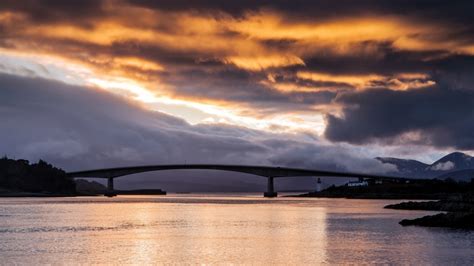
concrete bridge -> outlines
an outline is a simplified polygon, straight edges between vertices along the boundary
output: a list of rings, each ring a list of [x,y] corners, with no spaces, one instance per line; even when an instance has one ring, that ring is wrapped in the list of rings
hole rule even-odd
[[[276,197],[277,193],[274,189],[274,179],[284,177],[300,177],[304,176],[331,177],[367,178],[382,180],[410,180],[407,178],[376,175],[370,174],[328,171],[282,167],[268,166],[236,165],[204,164],[175,164],[171,165],[160,165],[138,166],[114,168],[89,170],[84,171],[70,172],[66,175],[72,178],[103,178],[108,180],[107,185],[107,191],[106,195],[110,196],[114,196],[114,178],[139,173],[155,171],[172,170],[217,170],[237,172],[251,174],[267,178],[267,190],[264,194],[264,197]]]

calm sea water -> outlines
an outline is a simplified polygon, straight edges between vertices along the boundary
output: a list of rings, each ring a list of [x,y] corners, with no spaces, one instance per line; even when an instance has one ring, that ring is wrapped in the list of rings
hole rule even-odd
[[[134,196],[112,198],[94,197],[62,198],[0,198],[0,264],[59,264],[68,263],[97,264],[140,264],[183,263],[228,264],[404,264],[474,265],[474,232],[437,228],[401,227],[398,220],[426,215],[431,212],[385,210],[382,206],[399,201],[375,200],[320,199],[299,199],[287,198],[265,199],[258,195],[239,195],[235,196],[215,195],[190,195],[149,196]]]

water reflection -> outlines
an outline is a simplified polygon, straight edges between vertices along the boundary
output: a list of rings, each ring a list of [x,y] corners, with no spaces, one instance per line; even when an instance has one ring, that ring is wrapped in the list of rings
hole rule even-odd
[[[463,231],[398,226],[398,221],[404,217],[416,217],[426,213],[388,210],[382,208],[388,201],[322,199],[289,199],[281,198],[273,200],[250,197],[121,197],[113,199],[96,198],[16,199],[0,199],[0,253],[3,263],[22,263],[26,264],[49,263],[126,263],[143,264],[188,262],[192,263],[295,264],[324,264],[359,263],[444,264],[453,261],[462,264],[474,264],[474,234]]]

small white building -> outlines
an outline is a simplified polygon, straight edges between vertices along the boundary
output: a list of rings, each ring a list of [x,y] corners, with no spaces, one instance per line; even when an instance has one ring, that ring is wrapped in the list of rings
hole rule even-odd
[[[321,187],[322,183],[320,178],[317,179],[316,192],[319,192],[323,189]]]
[[[368,181],[364,180],[360,180],[358,181],[349,181],[346,185],[350,187],[358,187],[367,186],[369,185]]]

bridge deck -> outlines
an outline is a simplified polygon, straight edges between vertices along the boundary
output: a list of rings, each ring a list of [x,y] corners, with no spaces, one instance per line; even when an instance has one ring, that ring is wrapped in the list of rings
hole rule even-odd
[[[275,177],[273,178],[284,177],[311,176],[338,177],[371,178],[379,179],[402,180],[400,179],[406,180],[410,178],[361,173],[328,171],[308,169],[292,168],[272,166],[237,165],[207,164],[174,164],[170,165],[154,165],[138,166],[111,168],[71,172],[67,173],[68,176],[73,178],[80,177],[108,178],[110,177],[114,178],[127,175],[145,172],[155,171],[172,170],[217,170],[238,172],[256,175],[266,177]]]
[[[278,195],[274,190],[273,179],[281,177],[317,176],[320,177],[342,177],[365,178],[369,178],[387,180],[408,180],[408,178],[359,173],[340,172],[306,169],[293,168],[270,166],[235,165],[206,164],[175,164],[171,165],[158,165],[138,166],[100,169],[72,172],[67,173],[67,176],[74,178],[108,178],[108,195],[114,195],[113,190],[113,179],[122,176],[133,174],[153,171],[176,170],[215,170],[230,171],[256,175],[266,177],[268,182],[267,188],[267,192],[264,193],[265,197],[274,197]]]

